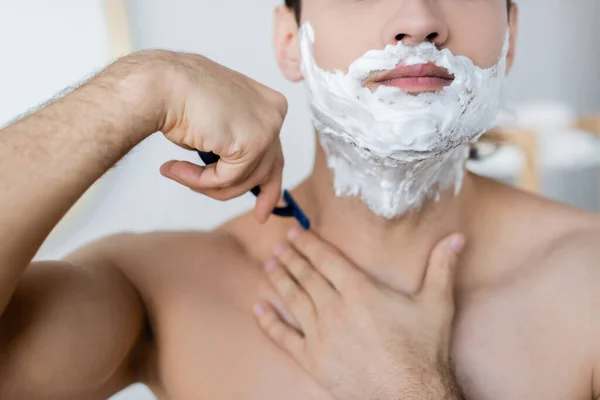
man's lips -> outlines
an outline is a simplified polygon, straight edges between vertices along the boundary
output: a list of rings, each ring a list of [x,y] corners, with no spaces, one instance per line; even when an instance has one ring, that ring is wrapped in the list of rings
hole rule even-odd
[[[454,76],[445,69],[438,66],[432,63],[409,66],[399,66],[393,70],[381,73],[375,76],[367,86],[378,86],[382,85],[387,86],[397,87],[409,93],[432,92],[439,91],[453,82]]]

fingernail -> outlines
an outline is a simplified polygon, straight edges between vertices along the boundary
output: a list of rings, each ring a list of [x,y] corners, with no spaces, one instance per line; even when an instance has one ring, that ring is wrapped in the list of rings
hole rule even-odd
[[[273,254],[278,257],[282,255],[285,251],[287,247],[286,245],[282,244],[280,244],[273,249]]]
[[[276,269],[278,265],[276,260],[272,259],[265,264],[265,269],[267,272],[271,272],[275,269]]]
[[[300,235],[301,231],[301,230],[297,228],[292,228],[288,233],[288,238],[289,240],[293,240],[297,238]]]
[[[453,252],[457,254],[461,253],[464,247],[465,243],[465,241],[463,237],[459,235],[455,235],[452,239],[450,243],[450,247]]]
[[[253,311],[256,316],[258,317],[262,317],[265,315],[265,311],[264,307],[260,304],[255,304],[253,307]]]
[[[166,177],[170,177],[172,175],[171,172],[172,164],[165,164],[161,166],[160,171],[161,174]]]

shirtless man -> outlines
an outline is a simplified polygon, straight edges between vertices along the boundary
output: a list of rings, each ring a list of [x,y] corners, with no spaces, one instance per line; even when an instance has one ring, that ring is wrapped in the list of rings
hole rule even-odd
[[[336,340],[309,349],[314,363],[303,363],[303,354],[276,332],[292,334],[260,300],[269,302],[294,316],[306,335],[293,336],[298,340],[311,340],[310,317],[282,306],[295,304],[276,283],[286,281],[282,268],[273,268],[273,248],[284,266],[301,254],[335,286],[337,282],[326,266],[337,265],[345,276],[361,275],[363,283],[339,291],[364,299],[373,324],[344,323],[358,320],[357,306],[331,309],[329,316],[340,315],[336,336],[352,356],[330,363],[331,375],[347,376],[343,369],[379,363],[381,354],[372,350],[389,347],[390,356],[413,353],[410,363],[446,348],[426,349],[450,324],[448,309],[432,319],[446,322],[424,323],[437,308],[393,308],[373,300],[382,283],[397,296],[418,299],[440,275],[433,268],[454,263],[436,260],[435,244],[452,233],[462,234],[440,243],[459,252],[467,240],[453,279],[455,309],[451,353],[456,368],[438,397],[417,387],[388,398],[462,398],[450,389],[458,383],[467,399],[582,399],[599,398],[600,317],[593,313],[600,287],[598,220],[594,215],[530,195],[467,173],[459,196],[451,191],[394,220],[376,216],[359,198],[335,196],[325,152],[318,148],[313,174],[292,193],[312,220],[314,233],[292,234],[292,246],[280,247],[295,221],[266,217],[279,198],[282,162],[278,133],[287,110],[285,99],[278,93],[197,55],[150,51],[123,58],[72,93],[0,132],[0,399],[104,399],[135,382],[145,382],[160,399],[331,399],[341,392],[316,365],[326,361]],[[56,262],[30,263],[35,253],[58,220],[90,185],[135,145],[158,129],[177,145],[221,154],[218,166],[204,169],[187,163],[167,162],[161,173],[217,200],[235,197],[260,184],[262,192],[253,215],[243,215],[214,232],[127,234],[106,238]],[[325,70],[344,69],[368,49],[379,49],[400,40],[411,46],[426,41],[472,59],[475,64],[486,68],[497,60],[508,21],[512,40],[507,60],[513,62],[517,7],[507,12],[505,0],[445,1],[369,1],[303,0],[301,16],[286,7],[277,8],[275,36],[277,58],[287,78],[301,80],[297,19],[310,20],[321,35],[314,56]],[[395,329],[405,335],[420,335],[424,340],[389,343],[391,328],[373,335],[371,331],[406,317]],[[371,383],[370,375],[360,373],[346,383],[362,389]],[[326,289],[313,290],[302,284],[313,301]],[[261,326],[292,355],[274,345]],[[414,369],[426,376],[420,365],[406,364],[404,370]],[[260,324],[252,316],[253,305]]]

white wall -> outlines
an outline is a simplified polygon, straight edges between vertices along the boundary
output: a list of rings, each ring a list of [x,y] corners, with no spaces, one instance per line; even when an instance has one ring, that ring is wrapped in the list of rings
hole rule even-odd
[[[287,165],[284,180],[287,186],[293,186],[310,171],[314,142],[301,86],[288,84],[280,75],[272,55],[270,34],[272,10],[279,0],[127,0],[136,48],[167,48],[198,52],[239,71],[284,93],[290,102],[290,112],[282,134]],[[99,0],[2,0],[0,6],[0,124],[85,75],[103,63],[107,52],[103,34]],[[208,229],[253,205],[251,196],[223,204],[199,196],[160,177],[158,170],[161,163],[172,158],[196,160],[195,156],[170,144],[160,135],[156,135],[139,147],[105,177],[94,196],[90,197],[71,224],[52,237],[40,254],[41,258],[56,257],[84,242],[105,234],[125,230],[188,229]],[[507,92],[507,100],[520,102],[539,99],[565,100],[580,110],[600,110],[600,48],[596,31],[600,15],[600,0],[522,0],[521,30],[518,59]],[[145,390],[135,388],[120,396],[119,400],[143,400],[152,398]]]
[[[51,1],[35,0],[1,0],[0,8],[0,125],[10,120],[19,114],[53,96],[64,88],[80,80],[98,69],[105,64],[108,52],[104,21],[99,0],[55,0]]]
[[[511,75],[505,96],[509,102],[520,103],[535,101],[564,101],[573,106],[580,112],[600,111],[600,36],[598,32],[598,21],[600,21],[600,0],[516,0],[520,8],[520,33],[518,42],[516,63]]]

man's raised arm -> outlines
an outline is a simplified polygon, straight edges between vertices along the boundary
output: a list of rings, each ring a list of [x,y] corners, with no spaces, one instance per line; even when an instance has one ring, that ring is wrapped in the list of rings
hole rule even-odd
[[[107,249],[100,244],[74,261],[67,261],[28,266],[48,234],[79,197],[115,163],[142,140],[159,129],[174,143],[189,148],[215,152],[221,156],[219,163],[205,169],[189,163],[171,161],[161,168],[162,174],[195,190],[219,199],[236,197],[259,185],[263,189],[257,203],[256,215],[264,221],[278,200],[280,193],[282,161],[279,132],[288,108],[285,99],[279,93],[198,55],[160,51],[146,51],[123,58],[71,93],[0,131],[0,398],[39,398],[43,390],[45,398],[101,398],[107,396],[97,380],[98,368],[104,367],[100,381],[120,387],[111,377],[125,359],[139,333],[143,310],[134,290],[111,264]],[[77,352],[86,348],[96,348],[95,352]],[[57,372],[64,383],[56,382]]]

